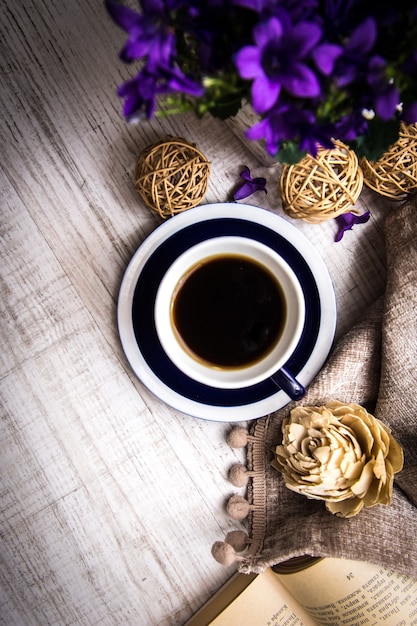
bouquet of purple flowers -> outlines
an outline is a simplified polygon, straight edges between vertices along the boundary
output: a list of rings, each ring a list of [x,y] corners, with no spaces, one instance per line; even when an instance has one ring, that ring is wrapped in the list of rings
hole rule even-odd
[[[407,123],[417,123],[417,6],[415,1],[403,0],[388,3],[377,0],[140,0],[140,12],[113,0],[106,0],[107,9],[115,22],[127,32],[128,36],[119,57],[128,64],[139,60],[139,72],[119,87],[118,94],[124,101],[123,112],[128,120],[150,119],[155,115],[193,111],[199,116],[209,113],[223,119],[236,114],[245,101],[250,103],[259,120],[245,132],[250,140],[264,140],[267,152],[283,162],[297,162],[305,153],[316,154],[318,145],[331,149],[336,138],[353,147],[358,155],[375,161],[397,139],[401,120]]]

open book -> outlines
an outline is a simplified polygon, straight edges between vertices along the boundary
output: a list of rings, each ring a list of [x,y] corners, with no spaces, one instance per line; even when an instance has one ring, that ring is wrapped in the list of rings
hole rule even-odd
[[[187,622],[186,626],[314,626],[320,625],[377,626],[383,624],[389,626],[417,626],[417,580],[376,565],[348,560],[325,558],[313,560],[310,566],[292,573],[281,573],[268,569],[261,574],[236,574]]]

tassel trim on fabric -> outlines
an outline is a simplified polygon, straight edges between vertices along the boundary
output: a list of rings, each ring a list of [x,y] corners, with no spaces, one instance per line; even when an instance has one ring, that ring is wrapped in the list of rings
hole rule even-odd
[[[230,469],[229,474],[229,481],[235,486],[240,488],[248,485],[249,479],[255,475],[255,473],[248,470],[245,466],[241,464],[237,464]]]
[[[250,543],[250,540],[246,532],[242,530],[235,530],[229,532],[226,536],[223,542],[219,541],[215,542],[212,547],[212,554],[216,561],[225,566],[229,566],[235,562],[245,560],[245,556],[240,554],[246,550]]]
[[[255,441],[255,437],[251,436],[247,430],[243,427],[236,427],[228,434],[226,441],[230,448],[242,448],[247,446],[249,442]]]
[[[250,530],[249,534],[242,530],[234,530],[229,532],[223,541],[218,541],[213,544],[211,552],[214,559],[222,565],[228,566],[236,562],[239,563],[239,569],[244,567],[244,562],[249,556],[253,557],[263,543],[265,522],[265,495],[264,490],[259,491],[253,489],[253,481],[257,480],[257,468],[262,467],[264,451],[263,446],[258,442],[263,440],[257,435],[257,431],[266,427],[265,421],[266,417],[256,423],[253,434],[243,427],[235,427],[228,435],[226,441],[231,448],[242,448],[247,447],[247,467],[241,463],[236,464],[230,469],[228,477],[232,485],[239,488],[247,487],[246,497],[239,495],[232,495],[226,505],[226,512],[232,519],[241,521],[248,519]]]

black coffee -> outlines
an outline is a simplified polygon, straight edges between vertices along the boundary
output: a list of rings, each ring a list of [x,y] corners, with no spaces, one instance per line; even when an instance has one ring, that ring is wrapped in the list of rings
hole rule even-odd
[[[281,335],[287,315],[284,295],[282,289],[272,273],[259,263],[248,258],[230,254],[215,256],[195,266],[181,284],[176,294],[172,312],[174,325],[182,340],[195,357],[212,365],[227,368],[235,368],[247,366],[255,363],[265,356],[274,346]]]

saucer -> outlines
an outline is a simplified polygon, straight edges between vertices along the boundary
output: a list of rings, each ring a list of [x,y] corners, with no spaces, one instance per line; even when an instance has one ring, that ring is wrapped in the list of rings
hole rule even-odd
[[[196,207],[170,218],[149,235],[137,250],[127,268],[121,284],[118,303],[118,326],[122,346],[133,371],[146,387],[160,399],[175,409],[192,416],[215,421],[231,422],[255,419],[283,407],[290,402],[289,397],[269,378],[249,387],[234,389],[220,389],[200,383],[181,372],[168,357],[159,342],[154,319],[155,298],[161,281],[171,265],[182,253],[199,243],[215,237],[236,236],[251,238],[271,248],[284,259],[296,274],[303,292],[306,306],[305,324],[298,344],[285,366],[307,388],[324,364],[333,342],[336,322],[336,306],[333,286],[325,264],[308,239],[289,222],[267,210],[248,205],[229,203],[221,203]]]

